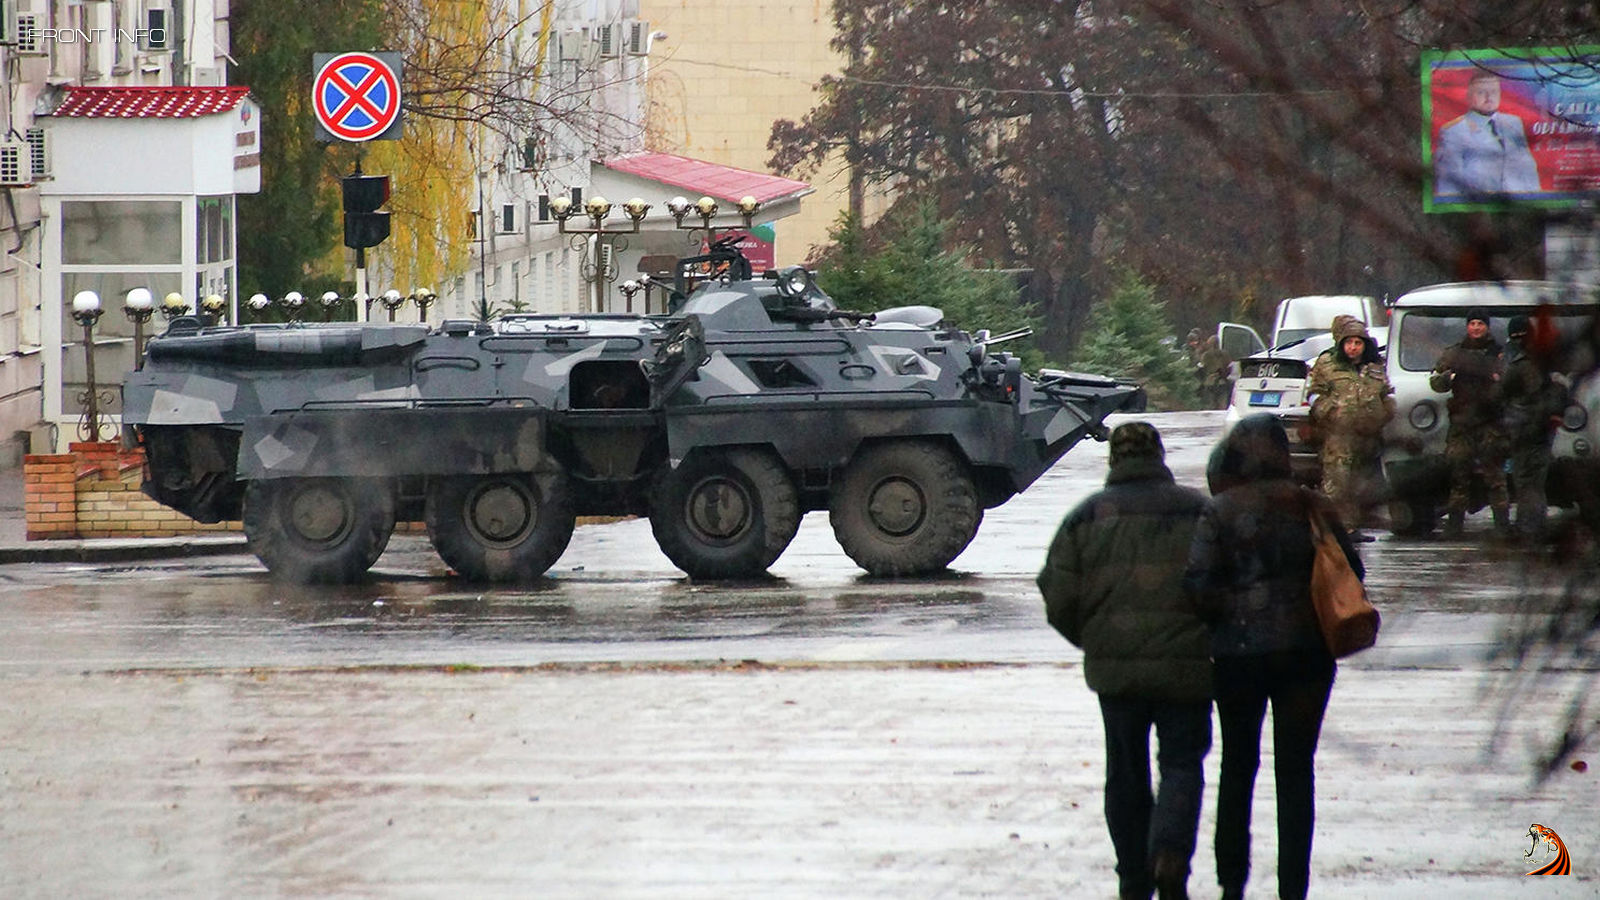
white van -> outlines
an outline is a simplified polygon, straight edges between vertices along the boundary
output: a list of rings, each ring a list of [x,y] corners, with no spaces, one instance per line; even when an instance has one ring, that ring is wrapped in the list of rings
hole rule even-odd
[[[1334,318],[1339,315],[1352,315],[1366,323],[1375,343],[1381,348],[1387,345],[1387,312],[1376,298],[1356,295],[1312,295],[1284,299],[1278,304],[1273,329],[1271,346],[1276,349],[1314,335],[1329,333]]]
[[[1387,353],[1387,376],[1395,392],[1397,414],[1384,431],[1383,469],[1391,492],[1389,511],[1393,533],[1420,537],[1432,531],[1448,495],[1448,467],[1443,453],[1448,429],[1447,395],[1433,391],[1429,377],[1443,350],[1465,336],[1465,314],[1477,307],[1489,313],[1491,336],[1504,346],[1508,319],[1540,311],[1561,336],[1563,352],[1552,368],[1577,380],[1552,448],[1553,458],[1546,484],[1551,506],[1579,505],[1586,518],[1600,519],[1600,511],[1581,508],[1596,502],[1595,484],[1600,484],[1600,391],[1582,336],[1592,331],[1598,308],[1593,287],[1546,282],[1514,281],[1445,284],[1419,288],[1398,297],[1392,311],[1393,342]],[[1469,511],[1476,511],[1489,502],[1482,479],[1475,477],[1470,489]]]

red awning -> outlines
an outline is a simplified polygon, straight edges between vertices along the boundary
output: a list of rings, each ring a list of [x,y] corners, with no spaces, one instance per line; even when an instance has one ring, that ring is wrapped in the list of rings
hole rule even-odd
[[[246,86],[187,87],[67,87],[61,90],[61,101],[49,115],[65,117],[132,118],[191,118],[227,112],[235,108],[250,92]]]
[[[736,202],[745,196],[752,196],[763,203],[801,196],[812,191],[811,186],[805,182],[660,152],[644,152],[602,161],[602,165],[610,170],[656,181],[683,189],[686,193],[711,196],[715,199]]]

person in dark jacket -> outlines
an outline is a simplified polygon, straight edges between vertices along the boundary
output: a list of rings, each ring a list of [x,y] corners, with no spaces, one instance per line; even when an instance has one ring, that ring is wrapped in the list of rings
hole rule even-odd
[[[1306,897],[1314,818],[1314,755],[1336,668],[1324,643],[1310,598],[1310,578],[1314,555],[1308,516],[1313,506],[1325,516],[1357,575],[1365,571],[1331,504],[1320,494],[1298,487],[1292,478],[1287,436],[1277,418],[1263,413],[1242,418],[1213,453],[1207,472],[1213,497],[1197,526],[1184,581],[1185,588],[1210,621],[1215,693],[1222,745],[1215,845],[1218,878],[1225,898],[1241,898],[1249,873],[1251,806],[1260,752],[1261,729],[1269,703],[1272,711],[1277,799],[1279,897]]]
[[[1527,315],[1518,315],[1509,320],[1507,330],[1506,366],[1502,381],[1503,418],[1504,434],[1510,445],[1510,475],[1516,494],[1516,530],[1519,538],[1537,542],[1544,536],[1547,514],[1546,482],[1552,459],[1552,442],[1567,403],[1567,391],[1553,380],[1545,365],[1528,347],[1533,324]]]
[[[1177,485],[1165,464],[1160,434],[1146,422],[1120,424],[1110,436],[1110,465],[1105,488],[1083,501],[1066,516],[1053,541],[1038,580],[1050,625],[1084,652],[1085,680],[1099,696],[1106,738],[1105,816],[1117,859],[1121,898],[1183,897],[1196,840],[1203,783],[1203,760],[1211,744],[1211,673],[1206,626],[1181,585],[1196,522],[1207,500],[1199,491]],[[1150,731],[1154,726],[1158,740],[1159,792],[1151,794]]]
[[[1509,450],[1501,425],[1500,381],[1503,370],[1503,350],[1490,334],[1489,316],[1485,310],[1477,308],[1468,311],[1465,339],[1444,349],[1429,378],[1430,387],[1436,392],[1450,394],[1447,404],[1449,419],[1445,453],[1450,479],[1445,537],[1458,537],[1462,534],[1472,474],[1480,471],[1487,487],[1496,530],[1503,534],[1509,530],[1509,502],[1504,469]]]

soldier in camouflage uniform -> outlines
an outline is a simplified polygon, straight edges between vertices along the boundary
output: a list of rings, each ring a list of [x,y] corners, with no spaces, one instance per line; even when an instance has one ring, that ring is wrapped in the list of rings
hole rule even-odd
[[[1396,411],[1392,391],[1382,362],[1362,321],[1353,316],[1338,316],[1331,329],[1336,345],[1319,355],[1311,370],[1307,391],[1313,398],[1310,417],[1321,438],[1322,487],[1355,540],[1369,539],[1359,532],[1364,506],[1375,496],[1374,474],[1381,449],[1381,431]]]
[[[1468,312],[1465,339],[1444,349],[1430,376],[1430,386],[1435,392],[1451,394],[1447,403],[1449,425],[1445,453],[1450,479],[1445,537],[1459,537],[1462,532],[1473,471],[1481,472],[1486,484],[1497,531],[1503,535],[1509,533],[1509,502],[1504,469],[1509,447],[1501,422],[1500,382],[1503,370],[1503,348],[1490,336],[1488,314],[1479,308]]]
[[[1543,535],[1547,509],[1545,485],[1551,460],[1552,438],[1566,404],[1566,390],[1552,380],[1548,372],[1529,352],[1525,345],[1531,329],[1528,316],[1515,316],[1509,322],[1505,372],[1502,382],[1505,433],[1511,445],[1510,469],[1517,500],[1516,529],[1520,538],[1537,541]]]

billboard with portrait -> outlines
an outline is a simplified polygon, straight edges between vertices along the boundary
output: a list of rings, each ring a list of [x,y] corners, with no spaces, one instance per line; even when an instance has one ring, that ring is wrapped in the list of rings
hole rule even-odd
[[[1422,59],[1424,206],[1429,213],[1503,209],[1512,206],[1560,207],[1600,195],[1600,47],[1577,47],[1427,52]]]

